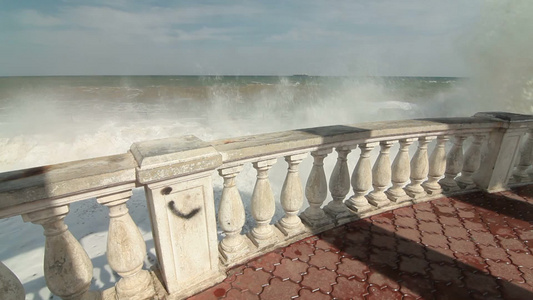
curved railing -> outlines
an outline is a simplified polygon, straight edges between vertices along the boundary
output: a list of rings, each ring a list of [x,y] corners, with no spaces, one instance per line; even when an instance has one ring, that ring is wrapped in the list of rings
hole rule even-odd
[[[65,299],[111,298],[128,299],[147,299],[167,293],[177,298],[188,296],[223,279],[227,268],[239,264],[273,249],[341,224],[399,207],[448,195],[481,189],[491,192],[505,190],[511,185],[526,184],[532,182],[533,142],[533,116],[499,113],[479,113],[472,117],[413,120],[312,128],[206,142],[191,136],[134,143],[129,153],[0,174],[0,218],[21,215],[24,221],[42,225],[45,235],[44,276],[51,292]],[[109,208],[109,231],[107,245],[107,256],[110,267],[122,277],[113,288],[105,291],[89,291],[92,274],[92,264],[84,249],[69,231],[63,220],[68,213],[70,203],[92,198]],[[126,203],[137,185],[145,188],[158,264],[152,271],[143,270],[143,260],[146,254],[145,242],[129,214]],[[257,172],[249,209],[255,225],[248,231],[245,225],[245,207],[236,180],[242,169],[251,164]],[[272,225],[277,203],[268,177],[270,168],[283,157],[288,166],[279,199],[284,215]],[[21,284],[10,270],[0,263],[0,285],[9,289],[0,290],[0,298],[23,299],[24,292]],[[224,181],[217,212],[214,203],[212,177],[215,171]],[[313,161],[306,185],[302,184],[299,168],[301,162],[310,155]],[[335,165],[327,181],[323,160],[334,151],[338,154]],[[221,241],[217,240],[217,225],[223,232]],[[356,164],[352,171],[348,168],[350,159]],[[332,200],[324,206],[329,193]],[[308,207],[300,213],[306,200]]]

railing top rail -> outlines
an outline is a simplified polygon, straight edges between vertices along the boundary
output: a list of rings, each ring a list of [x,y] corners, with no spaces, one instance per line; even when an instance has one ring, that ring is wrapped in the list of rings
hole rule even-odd
[[[356,144],[365,141],[376,141],[394,138],[404,138],[425,135],[452,134],[460,132],[487,131],[501,126],[501,124],[487,118],[479,117],[467,117],[465,118],[442,118],[363,123],[351,125],[344,125],[328,126],[247,136],[230,139],[217,140],[211,143],[222,156],[224,163],[247,160],[275,153],[283,153],[300,149],[311,149],[323,146],[329,146],[344,143]]]
[[[533,116],[495,112],[497,113],[478,113],[473,117],[424,119],[365,123],[343,126],[328,126],[240,137],[206,142],[191,136],[148,141],[133,144],[129,153],[95,158],[15,171],[0,173],[0,218],[45,208],[49,205],[65,204],[96,196],[139,184],[153,183],[163,178],[172,178],[212,170],[221,166],[287,154],[292,152],[305,151],[327,147],[350,146],[363,142],[372,142],[389,139],[397,139],[421,136],[465,133],[488,132],[495,128],[517,128],[522,129],[533,128]],[[32,205],[37,201],[42,201],[37,205]],[[54,198],[63,200],[54,202]]]
[[[46,199],[52,199],[69,195],[83,193],[132,182],[135,182],[135,169],[137,164],[132,154],[128,153],[69,162],[21,170],[0,173],[0,211],[6,208],[25,203]]]

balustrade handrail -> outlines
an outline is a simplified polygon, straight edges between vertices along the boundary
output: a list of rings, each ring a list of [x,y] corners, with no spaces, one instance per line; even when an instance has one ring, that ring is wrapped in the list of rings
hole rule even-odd
[[[94,158],[14,171],[0,173],[0,218],[4,218],[29,213],[47,208],[59,206],[111,193],[110,189],[117,186],[117,191],[123,190],[119,186],[126,184],[134,184],[136,179],[135,171],[137,164],[133,156],[129,153]]]
[[[364,142],[370,143],[403,138],[416,138],[422,136],[432,136],[461,133],[470,134],[478,132],[488,132],[495,128],[500,128],[502,124],[486,118],[474,117],[467,117],[463,118],[441,118],[406,120],[385,122],[372,122],[349,125],[341,125],[327,126],[247,136],[228,139],[219,139],[210,143],[221,154],[225,166],[231,166],[232,164],[253,161],[259,159],[267,159],[271,156],[279,157],[291,153],[308,152],[313,150],[341,146],[349,146]]]
[[[122,184],[136,182],[135,169],[139,167],[132,154],[128,153],[113,155],[0,173],[0,219],[39,210],[51,206],[64,204],[98,196],[98,190]],[[473,132],[477,130],[489,130],[500,125],[487,119],[471,117],[469,118],[458,118],[410,120],[391,122],[376,122],[345,126],[329,126],[262,134],[214,141],[210,143],[221,154],[225,165],[235,161],[244,161],[271,155],[278,155],[294,151],[305,151],[316,148],[323,148],[344,143],[355,144],[364,141],[370,142],[383,140],[395,136],[415,137],[421,134],[438,134],[459,132]],[[61,202],[36,204],[36,200],[50,200],[83,193],[88,195],[82,199],[74,198]]]
[[[447,134],[485,132],[504,126],[509,123],[488,118],[481,114],[471,117],[418,119],[389,122],[373,122],[350,125],[327,126],[279,132],[216,140],[209,143],[221,154],[224,167],[245,162],[272,157],[278,157],[292,153],[311,151],[315,149],[357,144],[363,142],[375,142],[395,138],[412,138],[422,136],[433,136]],[[135,171],[139,166],[130,151],[123,154],[113,155],[0,173],[0,218],[10,217],[99,196],[104,192],[98,192],[104,189],[137,181]],[[523,122],[515,123],[514,126],[532,126],[525,117]],[[61,197],[63,201],[53,201]]]
[[[88,293],[92,265],[85,253],[80,261],[74,253],[84,253],[83,249],[67,229],[63,221],[70,203],[92,198],[109,208],[110,228],[108,243],[108,259],[112,268],[123,277],[116,285],[116,293],[124,297],[150,297],[155,293],[147,271],[142,269],[145,246],[139,231],[131,219],[125,204],[136,185],[145,187],[152,224],[152,230],[164,284],[167,292],[179,296],[185,288],[189,294],[211,280],[220,280],[219,257],[225,267],[239,263],[271,248],[336,224],[403,205],[438,196],[444,191],[450,192],[480,187],[489,191],[504,190],[511,180],[515,185],[532,180],[533,174],[530,170],[533,159],[533,116],[502,113],[478,113],[472,117],[423,119],[327,126],[254,135],[204,142],[193,136],[187,136],[134,143],[127,153],[0,173],[0,218],[22,215],[24,220],[43,226],[48,247],[55,247],[51,241],[58,235],[62,236],[59,247],[69,248],[65,255],[78,265],[84,281],[70,290],[61,274],[48,273],[47,284],[55,293],[69,298]],[[251,202],[256,226],[245,236],[240,233],[244,222],[244,209],[234,180],[244,163],[252,163],[258,174]],[[270,223],[275,210],[273,197],[267,173],[279,157],[284,157],[288,167],[280,201],[286,215],[273,227]],[[224,178],[224,185],[218,217],[225,237],[219,244],[216,240],[216,225],[211,177],[215,169]],[[310,207],[298,217],[303,199],[298,167],[309,151],[315,160],[304,192]],[[337,161],[329,182],[329,188],[333,201],[322,208],[328,189],[323,165],[324,159],[334,148],[337,153]],[[180,255],[201,255],[201,266],[180,266],[172,255],[181,250]],[[347,160],[348,153],[357,147],[362,150],[350,182]],[[176,228],[193,228],[205,238],[178,234]],[[391,165],[389,152],[394,143],[401,145]],[[372,169],[369,154],[377,147],[380,152]],[[463,142],[473,135],[472,145],[463,154]],[[417,149],[411,160],[409,156],[409,146],[416,142]],[[429,158],[428,143],[437,138],[433,152]],[[453,146],[446,155],[445,144],[453,136]],[[65,257],[45,257],[45,265]],[[199,211],[204,219],[189,222]],[[116,234],[127,234],[127,239],[117,240]],[[351,185],[354,194],[346,200]],[[482,145],[486,145],[486,153],[482,155]]]

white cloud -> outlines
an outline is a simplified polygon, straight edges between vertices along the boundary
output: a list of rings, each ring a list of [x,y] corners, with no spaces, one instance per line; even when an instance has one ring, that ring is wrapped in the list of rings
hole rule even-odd
[[[63,24],[62,20],[54,16],[46,15],[35,10],[24,10],[15,15],[17,21],[24,25],[32,26],[41,27],[55,26]]]
[[[308,1],[281,5],[271,4],[207,4],[187,3],[185,7],[159,7],[136,3],[132,5],[116,3],[112,5],[61,6],[47,14],[36,10],[20,12],[16,21],[19,29],[0,33],[0,47],[4,58],[0,58],[0,65],[10,65],[13,73],[39,67],[42,72],[73,74],[190,74],[206,72],[216,74],[287,74],[296,73],[325,74],[373,73],[379,75],[409,73],[425,73],[453,75],[453,68],[461,72],[460,57],[455,62],[451,44],[459,29],[470,21],[476,13],[475,8],[455,4],[427,3],[423,1],[341,1]],[[9,74],[9,69],[0,70]]]

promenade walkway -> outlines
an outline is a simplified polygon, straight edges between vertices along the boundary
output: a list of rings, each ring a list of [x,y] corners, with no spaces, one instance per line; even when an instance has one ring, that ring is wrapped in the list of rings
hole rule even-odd
[[[388,299],[533,299],[533,192],[533,185],[494,194],[478,192],[445,198],[398,209],[344,225],[271,252],[245,264],[231,269],[224,281],[190,298],[195,300],[206,299]]]

